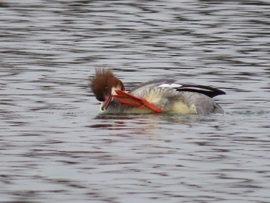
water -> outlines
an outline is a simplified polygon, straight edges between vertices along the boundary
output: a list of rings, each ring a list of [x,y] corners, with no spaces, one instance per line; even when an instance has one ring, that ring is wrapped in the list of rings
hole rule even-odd
[[[0,202],[90,202],[99,203],[110,202],[114,203],[151,202],[219,202],[258,203],[269,202],[270,179],[269,89],[270,61],[269,14],[270,4],[266,1],[108,1],[14,1],[1,1],[0,8],[1,37],[0,42],[0,147],[1,158],[0,175]],[[99,105],[88,88],[88,77],[94,74],[94,70],[97,65],[112,67],[128,87],[151,79],[166,77],[199,84],[217,86],[228,93],[216,99],[226,111],[226,115],[196,116],[141,115],[131,116],[98,116]]]

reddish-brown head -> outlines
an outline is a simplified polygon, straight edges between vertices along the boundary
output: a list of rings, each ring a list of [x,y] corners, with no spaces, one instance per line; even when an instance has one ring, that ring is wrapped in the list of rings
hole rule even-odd
[[[115,77],[111,70],[105,69],[99,69],[101,70],[96,70],[96,74],[94,77],[90,78],[90,85],[89,85],[94,94],[97,99],[98,100],[103,102],[102,106],[102,110],[106,109],[110,103],[112,96],[116,94],[115,90],[119,89],[121,90],[125,90],[124,84],[122,83],[123,82],[116,77]]]

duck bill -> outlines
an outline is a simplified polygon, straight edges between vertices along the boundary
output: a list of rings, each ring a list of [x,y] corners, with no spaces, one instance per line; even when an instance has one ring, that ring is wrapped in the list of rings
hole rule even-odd
[[[114,100],[118,101],[121,104],[125,106],[141,108],[147,108],[152,110],[153,112],[158,113],[162,113],[163,110],[159,107],[147,101],[146,99],[137,97],[124,91],[120,90],[116,90],[117,95],[113,95]]]
[[[106,95],[105,100],[102,105],[101,108],[101,110],[106,110],[108,107],[112,99],[112,98],[111,94],[110,96],[107,96]]]

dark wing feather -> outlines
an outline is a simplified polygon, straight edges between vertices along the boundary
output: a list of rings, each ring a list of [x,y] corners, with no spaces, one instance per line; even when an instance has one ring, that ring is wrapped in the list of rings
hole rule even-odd
[[[178,91],[184,91],[200,93],[208,96],[212,98],[218,95],[221,95],[226,94],[225,92],[219,89],[212,87],[201,85],[192,84],[188,84],[178,83],[178,84],[183,86],[179,87],[175,87],[174,89],[176,89]],[[143,83],[130,90],[130,91],[132,94],[136,94],[141,91],[145,89],[150,89],[156,87],[158,87],[163,84],[172,84],[176,82],[176,80],[172,79],[155,79],[157,80],[152,80],[148,82]]]
[[[208,96],[212,98],[216,96],[226,94],[225,92],[219,89],[212,87],[202,85],[188,84],[180,84],[183,86],[181,87],[174,88],[178,91],[182,91],[195,92],[203,94]]]

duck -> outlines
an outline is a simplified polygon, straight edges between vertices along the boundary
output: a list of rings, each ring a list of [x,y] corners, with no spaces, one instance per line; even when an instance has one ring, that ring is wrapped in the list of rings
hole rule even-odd
[[[217,102],[212,99],[216,96],[226,94],[225,92],[215,87],[184,83],[179,83],[174,79],[155,79],[141,84],[133,88],[129,91],[126,91],[124,83],[115,75],[111,69],[105,68],[96,69],[95,75],[90,78],[89,86],[97,100],[101,102],[100,111],[101,113],[116,114],[148,114],[152,113],[183,114],[192,114],[207,115],[215,113],[224,114],[224,110],[222,108]]]

